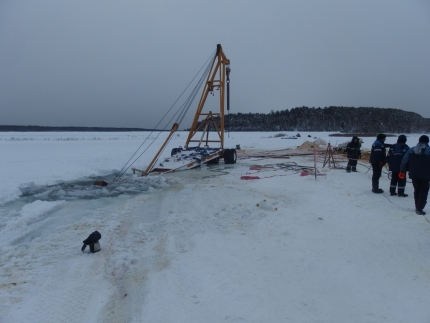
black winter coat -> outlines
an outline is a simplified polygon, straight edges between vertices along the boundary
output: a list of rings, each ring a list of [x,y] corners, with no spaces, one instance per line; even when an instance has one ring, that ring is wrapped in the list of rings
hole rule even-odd
[[[409,176],[411,179],[430,180],[430,146],[426,143],[420,143],[414,147],[408,150],[403,158],[401,167],[401,171],[404,172],[409,171]]]
[[[388,154],[387,161],[389,165],[389,171],[396,172],[400,172],[400,168],[402,161],[403,157],[409,149],[409,146],[403,143],[397,143],[393,145],[389,148]]]
[[[346,149],[347,154],[347,158],[352,159],[357,159],[361,158],[361,149],[360,151],[361,144],[358,137],[354,136],[351,141],[351,142],[348,143]],[[354,139],[357,139],[357,142],[354,142]]]
[[[386,154],[386,150],[384,145],[385,144],[378,140],[376,140],[372,146],[371,151],[369,162],[374,165],[380,164],[378,163],[381,162],[385,165],[387,160]]]

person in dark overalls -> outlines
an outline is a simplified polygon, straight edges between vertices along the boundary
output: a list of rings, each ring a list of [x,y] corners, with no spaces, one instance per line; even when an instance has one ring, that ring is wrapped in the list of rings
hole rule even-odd
[[[400,135],[398,138],[397,143],[391,146],[388,152],[387,161],[389,165],[389,171],[391,171],[390,194],[392,196],[398,195],[400,197],[405,197],[409,196],[405,193],[406,178],[399,178],[400,167],[404,156],[409,149],[409,147],[406,143],[407,139],[405,135]],[[397,193],[395,192],[397,187]]]
[[[379,188],[379,179],[381,176],[383,166],[386,164],[386,150],[384,144],[386,138],[386,134],[377,134],[377,140],[373,144],[371,149],[371,153],[369,161],[371,163],[373,171],[372,180],[372,192],[377,193],[383,193],[383,190]]]
[[[419,139],[419,143],[414,147],[408,150],[402,160],[401,169],[399,174],[399,178],[405,178],[406,171],[408,171],[413,184],[414,189],[415,211],[417,215],[423,215],[427,214],[423,210],[426,204],[429,190],[430,176],[430,156],[429,137],[423,134]]]
[[[358,159],[361,158],[361,149],[360,151],[361,144],[359,139],[357,136],[353,136],[351,142],[348,143],[346,149],[347,154],[348,162],[346,170],[348,173],[353,172],[357,172],[356,168]]]

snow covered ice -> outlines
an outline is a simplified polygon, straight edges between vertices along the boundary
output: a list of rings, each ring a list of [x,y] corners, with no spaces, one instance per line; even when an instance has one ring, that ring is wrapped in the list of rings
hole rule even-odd
[[[272,165],[291,162],[313,168],[313,156],[293,156],[288,159],[255,157],[241,158],[233,165],[218,165],[169,174],[140,177],[129,172],[116,183],[103,187],[93,187],[96,179],[112,179],[146,137],[146,133],[0,133],[0,322],[218,322],[430,322],[430,223],[414,213],[413,190],[411,183],[406,186],[407,199],[388,195],[389,179],[385,172],[379,184],[386,192],[380,195],[371,193],[371,173],[366,162],[358,164],[359,173],[347,173],[343,170],[322,168],[322,158],[318,159],[317,167],[323,176],[302,176],[300,171]],[[282,140],[273,133],[231,133],[226,140],[226,147],[240,146],[243,151],[277,150],[301,146],[311,136],[333,145],[351,138],[328,137],[329,133],[303,133],[295,140]],[[101,253],[81,252],[82,241],[95,229],[102,234]],[[167,134],[162,134],[135,166],[141,170],[148,164]],[[184,145],[187,133],[178,133],[165,151]],[[421,134],[408,135],[408,146],[414,146]],[[375,138],[364,138],[364,148],[370,148]],[[243,175],[259,176],[257,180],[240,180]],[[388,137],[386,143],[395,143],[397,137]]]

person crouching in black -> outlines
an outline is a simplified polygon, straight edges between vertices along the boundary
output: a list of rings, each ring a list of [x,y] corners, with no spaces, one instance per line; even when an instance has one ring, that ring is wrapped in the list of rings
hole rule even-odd
[[[400,167],[402,162],[403,157],[409,149],[409,147],[406,143],[407,139],[405,135],[400,135],[398,138],[397,143],[391,146],[388,152],[387,162],[389,165],[389,171],[391,171],[390,194],[392,196],[398,195],[400,197],[406,197],[409,196],[403,192],[405,192],[406,178],[399,178]],[[396,188],[399,189],[396,194]]]
[[[373,171],[372,180],[372,192],[377,193],[383,193],[383,190],[379,188],[379,179],[381,176],[383,166],[386,164],[386,152],[384,144],[386,138],[386,134],[377,134],[377,140],[373,144],[371,149],[371,153],[369,161],[371,163]]]
[[[361,144],[359,139],[357,136],[353,136],[351,142],[348,143],[346,149],[347,154],[348,162],[346,170],[348,173],[352,171],[353,172],[357,172],[356,168],[357,164],[357,160],[361,158],[361,149],[360,151]]]
[[[90,252],[93,253],[100,251],[101,249],[99,241],[101,238],[101,234],[97,231],[93,231],[88,237],[88,238],[83,241],[83,245],[81,249],[83,253],[86,248],[87,244],[90,248]]]

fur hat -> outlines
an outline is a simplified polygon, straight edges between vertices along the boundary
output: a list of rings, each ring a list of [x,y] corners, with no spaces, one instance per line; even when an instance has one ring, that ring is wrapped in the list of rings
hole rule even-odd
[[[407,139],[405,135],[399,135],[397,142],[398,143],[404,143],[402,144],[406,143]]]
[[[423,142],[428,144],[429,142],[429,137],[425,135],[423,135],[419,138],[419,142]]]
[[[381,140],[386,138],[386,135],[381,133],[377,135],[377,140]]]

